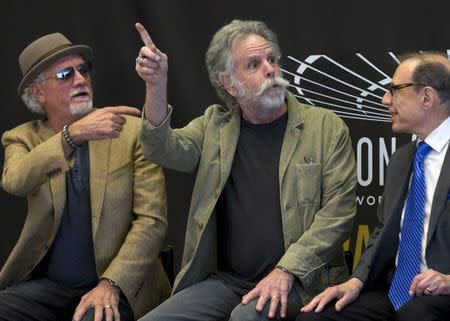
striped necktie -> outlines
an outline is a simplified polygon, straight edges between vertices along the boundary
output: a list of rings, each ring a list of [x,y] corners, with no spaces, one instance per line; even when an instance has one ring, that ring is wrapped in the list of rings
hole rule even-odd
[[[401,238],[398,251],[398,258],[397,265],[388,295],[395,309],[398,310],[404,304],[412,298],[408,292],[413,279],[416,275],[420,273],[420,259],[421,261],[424,209],[426,191],[424,169],[424,160],[429,151],[431,151],[431,147],[422,141],[418,147],[414,160],[412,177],[407,197],[405,210],[401,232]]]

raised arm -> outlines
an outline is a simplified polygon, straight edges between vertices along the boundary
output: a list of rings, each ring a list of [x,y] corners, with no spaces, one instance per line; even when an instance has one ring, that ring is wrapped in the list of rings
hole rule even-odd
[[[145,116],[153,126],[158,126],[161,124],[167,113],[167,80],[168,62],[167,55],[162,52],[156,47],[149,34],[142,24],[136,22],[135,26],[140,35],[144,45],[140,50],[137,58],[136,59],[136,71],[141,78],[146,82]]]

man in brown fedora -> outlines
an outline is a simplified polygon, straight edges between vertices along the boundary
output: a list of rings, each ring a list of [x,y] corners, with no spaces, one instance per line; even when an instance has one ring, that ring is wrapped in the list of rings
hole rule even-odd
[[[28,197],[28,212],[22,232],[17,243],[0,273],[0,320],[102,320],[132,320],[141,316],[159,303],[169,294],[170,288],[167,278],[157,257],[166,231],[166,198],[162,169],[144,159],[139,141],[139,120],[140,110],[129,107],[109,107],[93,109],[91,48],[83,45],[73,45],[63,34],[55,33],[38,39],[25,48],[18,59],[23,76],[17,92],[31,111],[43,115],[42,119],[25,123],[3,134],[2,141],[5,151],[3,178],[3,188],[12,194]]]

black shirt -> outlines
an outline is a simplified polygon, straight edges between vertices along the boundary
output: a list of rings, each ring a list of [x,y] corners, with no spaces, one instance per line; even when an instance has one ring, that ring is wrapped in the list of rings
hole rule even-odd
[[[279,162],[282,143],[287,124],[287,113],[270,124],[254,125],[242,119],[240,133],[230,175],[217,204],[219,260],[219,272],[229,272],[243,280],[253,282],[258,281],[268,274],[273,269],[285,251],[284,244],[281,214],[279,186]]]

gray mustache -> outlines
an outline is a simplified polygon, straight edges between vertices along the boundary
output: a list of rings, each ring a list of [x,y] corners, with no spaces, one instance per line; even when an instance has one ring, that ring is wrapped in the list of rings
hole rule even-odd
[[[283,89],[284,89],[289,85],[289,81],[288,81],[281,77],[278,76],[274,78],[268,78],[261,86],[257,94],[257,95],[261,94],[267,90],[268,89],[273,87],[278,86]]]

